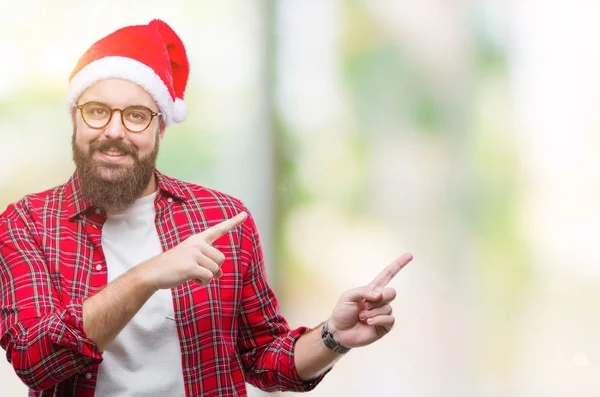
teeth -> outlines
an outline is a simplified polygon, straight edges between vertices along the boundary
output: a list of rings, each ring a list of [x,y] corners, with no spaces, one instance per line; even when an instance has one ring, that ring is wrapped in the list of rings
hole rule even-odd
[[[108,150],[106,151],[102,151],[102,153],[103,153],[110,156],[120,156],[124,154],[123,152],[115,150]]]

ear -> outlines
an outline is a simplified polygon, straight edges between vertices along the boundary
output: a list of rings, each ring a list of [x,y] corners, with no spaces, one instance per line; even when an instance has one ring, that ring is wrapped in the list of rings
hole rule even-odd
[[[73,134],[74,138],[77,133],[79,121],[77,114],[78,113],[76,109],[71,112],[71,118]]]
[[[159,125],[158,127],[159,129],[157,133],[160,142],[161,141],[163,140],[164,134],[166,130],[166,125],[163,118],[161,116],[159,119]]]

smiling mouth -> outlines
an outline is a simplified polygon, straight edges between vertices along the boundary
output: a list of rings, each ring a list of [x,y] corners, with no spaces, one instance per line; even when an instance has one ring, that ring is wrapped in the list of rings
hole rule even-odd
[[[107,156],[114,157],[118,157],[126,155],[126,153],[116,149],[112,148],[111,149],[103,150],[99,150],[101,153]]]

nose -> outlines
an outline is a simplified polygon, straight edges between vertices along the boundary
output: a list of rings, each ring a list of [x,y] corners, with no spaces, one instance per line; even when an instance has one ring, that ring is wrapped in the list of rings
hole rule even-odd
[[[125,129],[122,123],[121,116],[121,111],[118,109],[114,109],[111,119],[107,126],[105,127],[104,132],[105,136],[112,139],[122,139],[125,137],[126,133]]]

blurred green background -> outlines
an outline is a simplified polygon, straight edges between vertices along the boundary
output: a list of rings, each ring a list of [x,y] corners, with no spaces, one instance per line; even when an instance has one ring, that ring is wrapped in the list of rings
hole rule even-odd
[[[227,192],[243,200],[255,216],[263,242],[270,279],[290,326],[315,325],[328,316],[341,292],[366,283],[403,251],[413,252],[416,260],[390,283],[399,291],[394,307],[397,322],[393,332],[375,345],[350,352],[310,396],[596,396],[600,390],[600,315],[595,304],[600,296],[600,206],[600,118],[598,114],[600,54],[597,49],[599,3],[587,1],[403,0],[163,1],[25,1],[3,4],[0,15],[0,206],[64,182],[73,172],[70,148],[71,125],[66,109],[68,77],[78,58],[92,42],[120,27],[160,18],[168,22],[186,43],[192,69],[185,99],[191,111],[187,122],[169,129],[161,147],[159,169],[172,176]],[[3,358],[0,364],[1,396],[21,396],[27,393]]]

